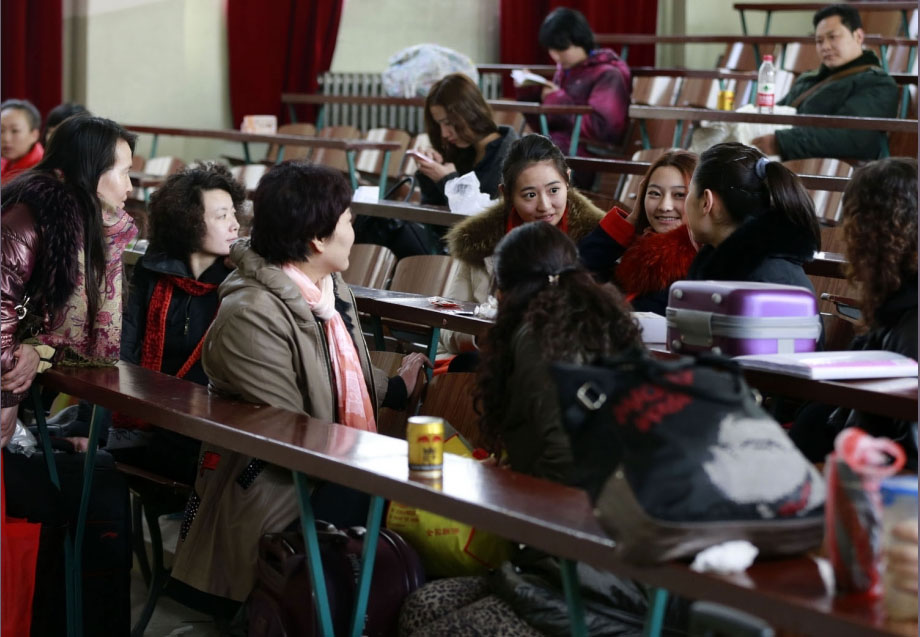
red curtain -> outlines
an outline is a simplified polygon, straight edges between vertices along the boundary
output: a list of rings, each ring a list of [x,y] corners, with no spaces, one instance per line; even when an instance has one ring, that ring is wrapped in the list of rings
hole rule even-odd
[[[34,103],[43,115],[60,103],[62,95],[62,45],[63,23],[62,0],[3,0],[0,4],[0,59],[0,99],[16,98],[27,99]]]
[[[547,14],[557,7],[563,6],[582,11],[595,34],[620,33],[656,34],[658,0],[500,0],[500,63],[525,64],[553,64],[545,50],[540,47],[538,40],[539,27]],[[654,45],[640,46],[630,45],[627,62],[632,66],[654,66]],[[615,51],[620,52],[620,47],[612,46]]]
[[[331,66],[344,0],[230,0],[228,4],[228,24],[230,96],[234,125],[238,126],[246,114],[275,114],[282,122],[284,115],[280,99],[282,92],[312,93],[318,89],[317,76]],[[310,121],[311,114],[306,109],[297,116],[300,121]]]

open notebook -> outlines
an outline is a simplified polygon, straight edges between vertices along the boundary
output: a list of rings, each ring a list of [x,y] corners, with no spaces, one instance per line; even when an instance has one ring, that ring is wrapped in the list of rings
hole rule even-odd
[[[899,354],[881,350],[866,350],[864,351],[839,351],[754,355],[737,356],[733,359],[746,368],[774,371],[801,377],[819,380],[833,380],[879,378],[914,377],[918,376],[918,365],[917,361]]]

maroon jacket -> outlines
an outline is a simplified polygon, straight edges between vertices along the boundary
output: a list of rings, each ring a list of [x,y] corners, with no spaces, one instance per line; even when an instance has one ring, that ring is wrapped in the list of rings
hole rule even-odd
[[[546,105],[591,105],[595,112],[582,118],[578,154],[585,154],[585,142],[608,144],[621,144],[627,132],[631,89],[631,75],[628,66],[611,49],[596,49],[582,62],[567,70],[558,67],[552,81],[561,89],[548,94],[542,101]],[[553,141],[568,155],[575,115],[566,116],[548,116],[548,124]],[[541,85],[526,85],[517,89],[517,99],[528,101],[540,101]],[[528,116],[528,122],[535,131],[540,131],[538,116]]]

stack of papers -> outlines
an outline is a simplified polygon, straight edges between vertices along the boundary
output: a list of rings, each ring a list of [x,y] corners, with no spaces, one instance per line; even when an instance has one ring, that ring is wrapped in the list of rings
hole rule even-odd
[[[818,380],[829,380],[914,377],[918,376],[918,365],[917,361],[899,354],[881,350],[855,351],[809,352],[786,354],[747,355],[733,358],[745,368],[779,372],[800,377]]]

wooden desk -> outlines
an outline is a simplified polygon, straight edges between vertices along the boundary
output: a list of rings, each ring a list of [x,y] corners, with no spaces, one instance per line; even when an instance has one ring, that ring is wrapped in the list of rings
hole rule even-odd
[[[386,192],[386,179],[391,152],[400,150],[401,146],[396,142],[378,142],[356,139],[338,139],[280,134],[254,134],[233,130],[201,129],[130,125],[124,127],[135,133],[150,134],[154,135],[151,151],[151,157],[156,155],[159,135],[215,139],[242,143],[246,163],[251,163],[248,144],[252,142],[275,144],[279,146],[276,163],[283,161],[285,145],[342,150],[346,153],[353,190],[358,186],[355,164],[355,152],[363,150],[372,150],[385,151],[381,177],[381,196]]]
[[[748,31],[745,16],[745,11],[766,11],[764,34],[768,33],[773,12],[794,11],[800,11],[815,12],[831,3],[809,2],[796,2],[794,3],[737,3],[732,6],[739,11],[743,31],[746,35]],[[905,34],[909,33],[909,13],[917,8],[917,3],[909,2],[885,0],[876,0],[874,1],[852,1],[847,3],[859,12],[886,11],[899,11],[902,16],[902,29]]]
[[[451,212],[447,207],[433,206],[403,202],[381,200],[377,202],[352,202],[351,207],[352,213],[377,217],[396,219],[441,226],[451,226],[469,217],[469,216]]]
[[[581,561],[690,598],[702,598],[744,609],[788,630],[817,635],[851,636],[916,634],[916,627],[884,625],[880,605],[852,595],[833,596],[812,559],[806,558],[756,562],[744,575],[722,576],[695,573],[681,563],[639,568],[617,559],[613,542],[602,533],[583,491],[446,454],[441,489],[409,477],[407,466],[407,447],[404,441],[326,423],[278,409],[228,400],[209,393],[204,387],[122,362],[111,368],[55,368],[38,377],[44,385],[174,431],[300,472],[456,519],[569,560]]]
[[[538,102],[522,102],[510,100],[486,100],[493,110],[505,112],[519,112],[525,114],[535,114],[539,116],[541,124],[541,132],[549,137],[547,115],[574,115],[575,119],[569,153],[576,154],[582,118],[594,112],[592,107],[585,105],[545,105]],[[424,100],[420,98],[405,98],[381,96],[355,96],[312,94],[284,93],[281,97],[282,104],[288,105],[289,113],[292,121],[296,121],[295,104],[309,104],[323,106],[329,104],[378,105],[424,107]],[[322,110],[317,119],[317,127],[321,129],[324,116]]]
[[[838,253],[824,252],[817,252],[813,261],[803,264],[803,268],[806,274],[818,276],[843,279],[847,277],[844,272],[847,261],[844,255]]]

